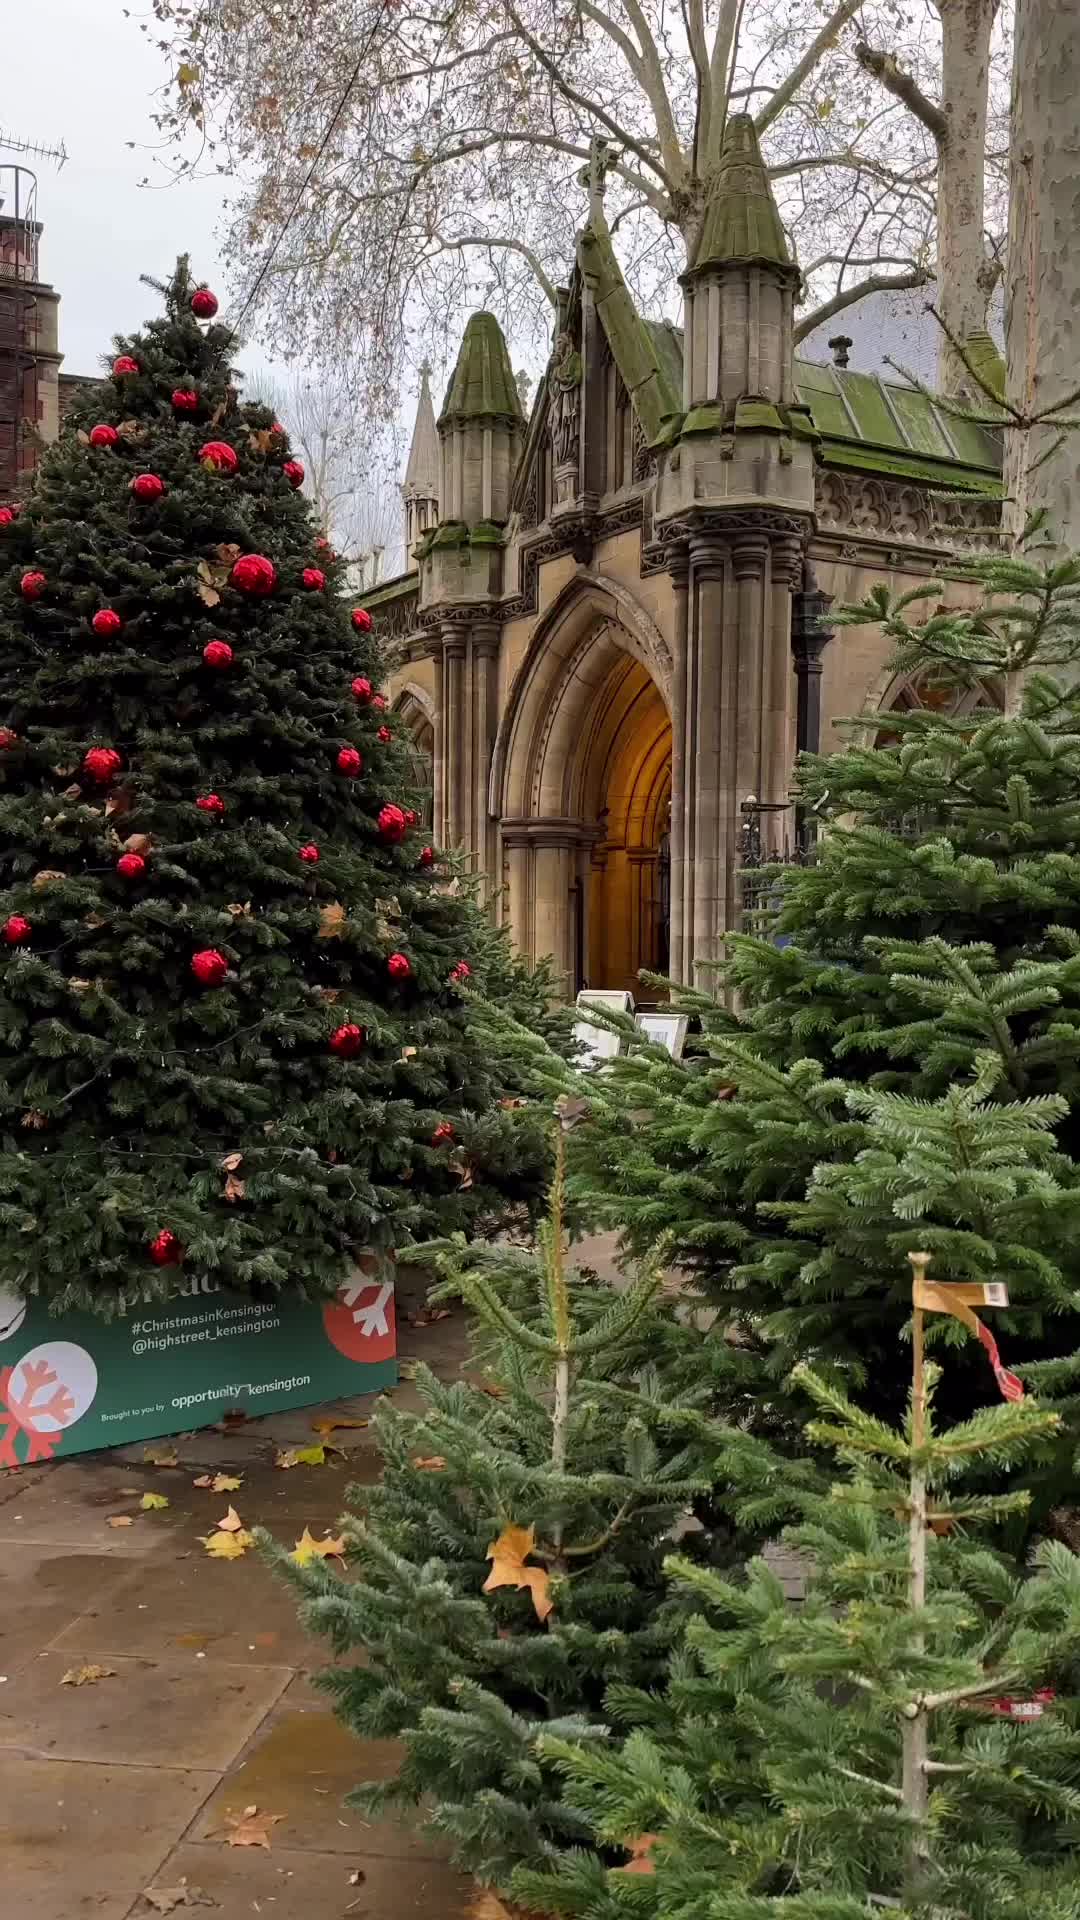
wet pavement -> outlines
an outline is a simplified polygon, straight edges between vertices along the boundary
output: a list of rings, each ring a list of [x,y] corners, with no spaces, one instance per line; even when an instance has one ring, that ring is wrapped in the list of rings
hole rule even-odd
[[[148,1444],[152,1453],[175,1445],[177,1466],[151,1465],[142,1445],[0,1474],[0,1875],[4,1911],[23,1920],[130,1920],[198,1905],[226,1920],[261,1914],[284,1920],[459,1920],[471,1893],[424,1829],[387,1819],[367,1821],[342,1803],[359,1778],[386,1775],[396,1763],[393,1743],[359,1741],[335,1720],[308,1675],[330,1663],[325,1643],[308,1640],[297,1623],[294,1595],[251,1552],[231,1562],[209,1558],[200,1540],[233,1504],[246,1528],[260,1523],[292,1548],[306,1526],[317,1537],[336,1528],[348,1485],[375,1480],[379,1461],[368,1430],[337,1429],[326,1465],[277,1468],[275,1452],[319,1442],[311,1422],[335,1411],[362,1420],[373,1405],[363,1398]],[[400,1348],[450,1377],[465,1359],[464,1319],[459,1314],[426,1327],[400,1326]],[[269,1847],[229,1845],[230,1824],[251,1807],[270,1817]],[[193,1486],[194,1478],[217,1471],[242,1478],[241,1488],[221,1495]],[[63,1679],[87,1665],[109,1671],[78,1686]],[[165,1495],[168,1508],[143,1511],[143,1494]],[[394,1399],[415,1404],[415,1388],[404,1379]]]

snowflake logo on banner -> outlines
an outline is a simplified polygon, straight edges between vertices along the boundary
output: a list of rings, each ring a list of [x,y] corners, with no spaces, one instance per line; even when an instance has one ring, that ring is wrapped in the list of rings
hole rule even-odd
[[[88,1351],[73,1343],[56,1341],[34,1349],[13,1365],[0,1369],[0,1469],[50,1459],[59,1448],[65,1431],[87,1412],[96,1395],[98,1379],[96,1366]]]
[[[336,1300],[323,1307],[324,1328],[333,1346],[349,1359],[364,1363],[376,1363],[392,1357],[396,1350],[394,1288],[392,1282],[379,1282],[359,1273],[338,1289]]]

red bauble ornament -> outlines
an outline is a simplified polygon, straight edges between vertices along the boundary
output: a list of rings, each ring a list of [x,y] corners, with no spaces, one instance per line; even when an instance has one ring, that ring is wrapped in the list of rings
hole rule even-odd
[[[149,1244],[149,1255],[154,1264],[160,1267],[181,1264],[184,1257],[184,1249],[177,1235],[170,1230],[162,1229]]]
[[[267,595],[273,592],[277,583],[276,569],[269,559],[262,555],[251,554],[241,556],[235,563],[229,576],[230,584],[239,590],[256,596]]]
[[[146,862],[144,858],[136,853],[129,852],[121,855],[116,864],[117,870],[123,877],[130,879],[137,879],[145,872]]]
[[[218,950],[210,949],[196,953],[191,960],[191,970],[200,984],[211,987],[217,987],[222,984],[228,971],[228,962]]]
[[[24,943],[29,939],[32,931],[30,922],[23,915],[14,914],[7,918],[3,925],[2,930],[4,941],[10,945],[16,945]]]
[[[295,490],[302,486],[305,476],[305,470],[302,463],[294,459],[286,462],[282,468],[282,473]]]
[[[225,803],[218,794],[212,792],[197,798],[196,804],[199,809],[213,815],[223,815],[225,811]]]
[[[91,623],[93,631],[99,635],[106,636],[114,634],[120,630],[123,624],[120,615],[110,607],[99,610],[93,617]]]
[[[392,844],[402,840],[407,830],[404,812],[394,804],[387,804],[379,812],[377,823],[380,836],[386,841]]]
[[[362,704],[367,704],[372,701],[373,691],[370,680],[364,676],[358,676],[352,681],[351,690],[355,698]]]
[[[0,730],[0,751],[7,751],[13,749],[18,743],[18,735],[11,729],[3,726]]]
[[[354,748],[350,746],[343,746],[337,754],[336,762],[338,770],[349,777],[356,777],[363,771],[363,759],[360,753]]]
[[[186,413],[197,411],[199,404],[199,396],[195,390],[176,388],[171,395],[171,403],[175,412]]]
[[[431,846],[425,846],[420,852],[418,864],[422,867],[429,867],[433,865],[435,857],[434,850]]]
[[[406,826],[410,828],[414,827],[418,822],[419,816],[415,810],[410,808],[403,809]]]
[[[431,1146],[438,1147],[456,1140],[455,1129],[451,1123],[445,1121],[438,1124],[431,1137]]]
[[[410,977],[412,973],[412,966],[408,957],[401,952],[394,952],[388,957],[387,968],[391,977],[395,979],[404,979]]]
[[[326,576],[320,568],[308,567],[303,570],[301,577],[302,584],[305,589],[312,591],[321,591],[326,585]]]
[[[299,858],[304,862],[310,864],[317,863],[320,857],[319,847],[314,843],[309,843],[299,848]]]
[[[113,361],[112,373],[117,376],[136,374],[140,371],[137,360],[128,355],[121,355]]]
[[[30,600],[38,599],[44,591],[46,586],[46,576],[42,572],[34,570],[23,573],[20,582],[20,590],[24,598]]]
[[[165,486],[160,476],[153,473],[143,473],[134,477],[130,484],[130,492],[140,503],[150,503],[160,498],[165,493]]]
[[[365,633],[371,630],[372,622],[370,613],[365,608],[357,608],[352,610],[351,617],[352,625],[357,631]]]
[[[122,765],[121,755],[113,748],[96,747],[88,750],[84,755],[82,765],[86,774],[101,785],[111,781],[119,771]]]
[[[209,319],[214,317],[218,311],[219,304],[216,295],[208,288],[200,288],[192,295],[190,303],[192,313],[199,319]]]
[[[388,726],[384,725],[379,727],[376,738],[379,742],[385,744],[391,740],[391,732]]]
[[[363,1048],[366,1037],[364,1029],[354,1023],[346,1023],[337,1028],[331,1036],[329,1042],[330,1049],[342,1058],[355,1057]]]
[[[198,457],[201,464],[214,471],[229,474],[234,473],[238,465],[238,457],[233,447],[227,443],[219,441],[211,441],[203,445],[199,450]]]
[[[96,447],[111,447],[118,443],[119,437],[117,430],[111,425],[106,423],[101,423],[94,426],[90,431],[88,436],[90,445]]]
[[[384,695],[378,693],[373,695],[371,705],[378,711],[385,711],[387,703]]]
[[[229,644],[221,640],[212,640],[203,649],[203,660],[209,667],[221,670],[227,669],[233,663],[233,650]]]
[[[451,970],[449,976],[450,981],[457,983],[463,982],[471,977],[472,970],[468,963],[462,960],[457,963]]]
[[[0,525],[5,525],[12,524],[16,517],[13,511],[7,507],[2,507],[0,510]]]

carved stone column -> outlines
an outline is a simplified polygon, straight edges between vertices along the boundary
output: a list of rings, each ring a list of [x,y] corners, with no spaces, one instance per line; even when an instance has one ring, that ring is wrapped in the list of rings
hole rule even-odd
[[[808,563],[803,567],[801,589],[793,596],[791,643],[796,679],[796,752],[820,752],[822,654],[836,632],[825,621],[833,599],[819,587],[812,567]]]
[[[443,624],[439,655],[436,756],[436,832],[442,845],[471,854],[479,871],[487,876],[493,897],[499,884],[496,824],[489,818],[487,803],[489,774],[498,720],[497,703],[498,628],[482,609]]]
[[[686,806],[687,709],[686,704],[686,679],[689,549],[686,539],[674,538],[667,549],[668,568],[673,582],[674,618],[673,624],[672,729],[672,785],[670,835],[671,896],[670,901],[670,971],[675,980],[684,980],[683,959],[686,947],[684,852],[687,839]]]

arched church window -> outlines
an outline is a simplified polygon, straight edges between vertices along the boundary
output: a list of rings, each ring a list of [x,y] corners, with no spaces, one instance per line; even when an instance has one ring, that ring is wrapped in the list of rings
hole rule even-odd
[[[434,765],[434,733],[432,724],[424,708],[413,694],[405,691],[395,704],[394,710],[402,725],[403,739],[410,765],[410,783],[420,798],[419,810],[424,827],[431,828],[433,823]]]
[[[902,736],[899,730],[888,727],[887,715],[921,711],[933,712],[948,718],[963,718],[973,715],[1001,711],[1002,703],[1000,689],[994,681],[980,681],[969,687],[958,686],[937,674],[933,668],[926,668],[902,683],[887,694],[881,710],[884,723],[875,736],[874,746],[881,748],[898,744]]]

